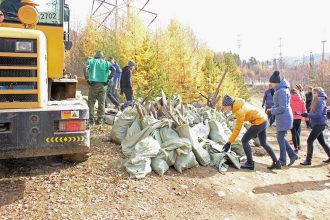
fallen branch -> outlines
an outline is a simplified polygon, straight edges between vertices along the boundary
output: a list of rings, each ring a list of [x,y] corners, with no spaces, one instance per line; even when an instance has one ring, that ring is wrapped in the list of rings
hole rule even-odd
[[[228,72],[228,70],[226,70],[219,83],[215,93],[212,100],[210,104],[211,104],[210,107],[214,108],[218,102],[220,98],[219,96],[220,90],[220,89],[225,78]]]

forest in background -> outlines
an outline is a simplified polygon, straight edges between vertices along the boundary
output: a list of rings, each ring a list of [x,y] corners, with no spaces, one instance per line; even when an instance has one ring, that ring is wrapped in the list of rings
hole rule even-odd
[[[276,67],[272,61],[260,61],[252,56],[247,60],[241,60],[238,54],[227,52],[216,52],[208,48],[205,43],[198,40],[191,28],[183,25],[176,20],[172,20],[165,29],[149,30],[138,17],[121,17],[116,27],[104,27],[90,20],[82,27],[71,29],[71,39],[74,45],[72,49],[66,53],[66,72],[82,77],[83,67],[88,57],[94,56],[96,50],[102,50],[106,57],[113,56],[122,68],[131,60],[137,63],[137,68],[133,75],[133,80],[136,97],[145,97],[148,93],[151,99],[159,95],[159,88],[163,89],[168,96],[177,93],[181,94],[185,103],[193,103],[201,99],[205,105],[206,101],[199,93],[206,95],[213,94],[223,74],[228,70],[228,74],[223,84],[220,95],[229,94],[249,100],[250,94],[248,84],[259,83],[267,85],[270,76]],[[300,83],[306,87],[310,85],[315,86],[323,86],[329,94],[330,82],[330,63],[327,59],[319,63],[302,62],[292,66],[286,66],[284,62],[280,64],[280,70],[284,77],[293,85]]]
[[[133,60],[137,64],[136,69],[133,75],[133,85],[135,92],[135,96],[144,98],[148,92],[149,98],[154,98],[158,96],[161,87],[169,97],[176,92],[181,94],[185,103],[193,103],[199,100],[203,100],[204,105],[207,99],[202,99],[201,93],[206,95],[210,94],[213,95],[220,80],[223,74],[227,71],[227,75],[224,81],[220,95],[229,94],[246,99],[250,97],[248,86],[244,82],[244,78],[237,61],[237,55],[230,53],[218,53],[206,47],[204,43],[200,42],[189,27],[184,26],[175,20],[172,20],[166,29],[157,29],[151,33],[138,17],[128,18],[122,18],[119,25],[115,28],[98,27],[98,24],[90,21],[83,27],[71,32],[71,39],[73,42],[73,48],[66,53],[66,72],[82,77],[82,72],[84,64],[89,57],[94,56],[96,50],[102,50],[106,57],[113,56],[122,68],[126,65],[129,60]]]

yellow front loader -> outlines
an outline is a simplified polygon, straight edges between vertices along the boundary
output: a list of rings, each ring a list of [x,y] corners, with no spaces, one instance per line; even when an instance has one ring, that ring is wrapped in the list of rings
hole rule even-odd
[[[64,64],[65,50],[69,50],[73,44],[69,41],[69,26],[70,10],[63,0],[0,0],[0,10],[4,15],[0,24],[0,159],[54,155],[64,155],[75,160],[82,160],[86,159],[90,149],[90,139],[88,107],[82,99],[76,98],[76,90],[77,80],[64,73]]]

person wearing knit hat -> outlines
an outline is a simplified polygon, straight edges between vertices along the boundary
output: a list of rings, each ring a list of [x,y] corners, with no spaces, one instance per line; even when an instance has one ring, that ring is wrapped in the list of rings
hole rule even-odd
[[[291,147],[288,142],[285,138],[287,131],[292,129],[293,125],[293,117],[292,110],[290,106],[290,90],[289,92],[290,85],[287,80],[282,77],[279,71],[275,71],[272,75],[269,80],[271,86],[275,91],[273,98],[274,104],[272,108],[268,110],[273,115],[275,115],[277,134],[277,139],[280,149],[280,156],[279,160],[282,166],[286,166],[286,154],[288,154],[291,162],[287,165],[291,166],[296,161],[298,157]]]
[[[222,102],[223,109],[226,111],[232,111],[236,119],[235,127],[232,134],[229,138],[227,142],[224,146],[224,151],[227,152],[230,150],[231,144],[235,141],[241,130],[244,122],[248,121],[252,126],[248,130],[242,137],[242,142],[243,146],[247,159],[246,163],[242,164],[240,168],[253,170],[255,166],[253,160],[251,148],[248,142],[255,137],[258,136],[260,143],[271,157],[273,161],[272,165],[267,168],[270,169],[281,169],[281,165],[275,154],[273,149],[269,145],[267,141],[267,131],[268,118],[264,111],[246,102],[242,99],[238,98],[234,98],[228,95],[225,95]]]
[[[86,67],[86,73],[85,77],[89,85],[88,101],[89,111],[89,115],[90,125],[99,124],[103,124],[105,117],[105,106],[106,94],[107,86],[109,78],[109,72],[111,68],[111,63],[105,60],[104,59],[104,55],[102,51],[96,51],[94,57],[87,60]],[[97,99],[98,105],[97,115],[95,117],[94,108]]]
[[[120,81],[121,95],[125,94],[126,100],[126,101],[121,107],[122,110],[129,106],[133,106],[134,104],[133,83],[132,85],[132,74],[136,66],[135,62],[131,61],[129,61],[127,65],[127,66],[124,67],[122,71],[122,75]]]
[[[234,101],[233,97],[229,96],[230,95],[225,95],[223,99],[222,104],[224,106],[233,106],[234,102]]]
[[[305,104],[306,100],[306,96],[305,93],[303,89],[303,86],[301,84],[297,84],[295,85],[297,92],[298,90],[298,94],[300,97],[304,102]]]
[[[280,83],[283,79],[279,71],[275,70],[277,71],[274,71],[269,80],[270,83]]]

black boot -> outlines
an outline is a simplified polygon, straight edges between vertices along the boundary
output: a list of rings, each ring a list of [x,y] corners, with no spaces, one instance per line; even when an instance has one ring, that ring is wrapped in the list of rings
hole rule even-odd
[[[328,158],[329,159],[322,162],[324,163],[330,163],[330,158]]]
[[[282,165],[281,165],[280,161],[275,161],[277,162],[273,162],[273,164],[271,166],[267,167],[267,168],[271,170],[276,169],[282,169]]]
[[[308,144],[307,149],[307,153],[306,160],[303,162],[299,164],[306,166],[307,165],[311,165],[311,163],[313,152],[313,146],[312,144]]]
[[[311,165],[311,160],[307,159],[305,161],[300,163],[300,164],[304,166]]]
[[[330,149],[328,145],[323,145],[325,146],[322,146],[328,157],[328,160],[322,161],[325,163],[330,163]]]
[[[250,163],[247,162],[241,165],[241,168],[244,169],[254,170],[255,167],[254,162],[254,161],[253,161]]]

